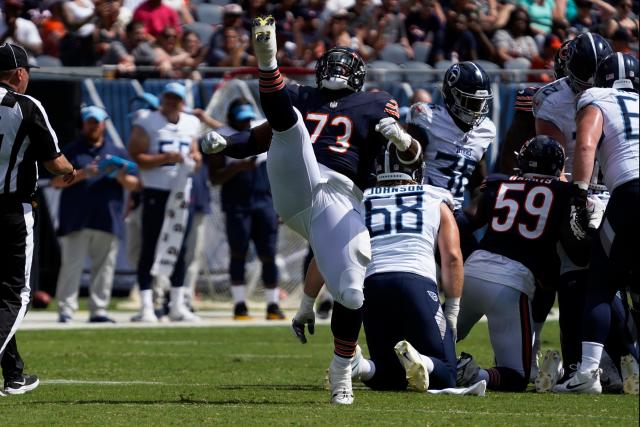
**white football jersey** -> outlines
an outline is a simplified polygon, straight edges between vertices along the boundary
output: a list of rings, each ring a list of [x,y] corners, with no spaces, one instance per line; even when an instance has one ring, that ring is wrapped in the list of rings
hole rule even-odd
[[[362,211],[370,236],[372,256],[366,271],[366,276],[384,272],[409,272],[429,278],[436,282],[436,266],[434,256],[440,222],[440,205],[444,202],[451,206],[452,200],[451,196],[446,190],[423,184],[368,188],[365,192]]]
[[[423,183],[442,188],[448,189],[453,196],[455,209],[461,208],[464,199],[464,192],[469,178],[489,147],[496,140],[496,129],[494,123],[487,117],[476,127],[465,133],[455,123],[445,108],[441,106],[427,103],[417,103],[412,105],[406,122],[424,130],[427,141],[420,141],[426,144],[424,155]]]
[[[561,131],[564,136],[565,142],[565,156],[569,159],[565,164],[565,172],[569,174],[572,172],[572,164],[574,156],[576,128],[575,118],[576,112],[576,102],[575,94],[569,85],[569,80],[565,77],[545,85],[537,91],[533,98],[533,113],[536,119],[541,119],[549,122],[553,124]]]
[[[578,111],[590,105],[595,105],[601,110],[603,118],[603,138],[598,146],[597,158],[604,176],[604,182],[610,192],[620,185],[639,177],[639,100],[637,92],[625,91],[609,88],[592,88],[582,93],[578,101]]]
[[[139,126],[149,135],[149,147],[146,153],[155,154],[169,152],[179,152],[186,158],[190,153],[192,144],[197,135],[200,123],[197,117],[181,112],[177,123],[171,123],[158,111],[154,111],[140,117],[133,124]],[[178,173],[178,166],[174,164],[169,164],[150,169],[140,169],[140,175],[144,187],[165,190],[171,190],[173,182]]]

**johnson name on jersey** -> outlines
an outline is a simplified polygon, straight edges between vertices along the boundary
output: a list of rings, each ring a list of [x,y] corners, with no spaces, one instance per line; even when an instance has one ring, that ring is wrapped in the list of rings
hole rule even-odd
[[[455,123],[445,108],[441,106],[427,103],[417,103],[411,106],[407,122],[420,130],[420,142],[423,146],[424,162],[423,183],[450,190],[454,200],[454,204],[456,209],[461,207],[464,199],[464,192],[469,179],[488,148],[496,140],[496,129],[494,123],[487,117],[476,127],[465,133]]]
[[[309,86],[291,85],[287,87],[293,104],[301,113],[310,136],[318,162],[335,171],[347,176],[361,189],[368,188],[375,158],[386,142],[383,136],[375,130],[375,126],[383,117],[392,117],[399,119],[398,103],[386,92],[359,92],[319,90]]]
[[[367,268],[366,276],[384,272],[407,272],[424,276],[436,281],[436,269],[434,255],[440,220],[440,205],[444,202],[451,206],[452,200],[450,195],[441,189],[423,184],[373,187],[365,191],[363,215],[371,237],[372,258]]]
[[[195,116],[181,112],[177,123],[170,123],[159,111],[153,111],[146,115],[139,117],[133,124],[139,126],[149,135],[149,147],[147,153],[156,154],[170,152],[180,152],[185,158],[190,154],[191,146],[201,123]],[[173,184],[173,180],[177,176],[178,168],[176,164],[167,164],[156,168],[140,170],[140,176],[146,188],[152,188],[164,190],[170,190]]]
[[[488,176],[483,185],[482,199],[478,209],[476,226],[487,224],[487,229],[479,245],[480,249],[505,256],[526,266],[537,279],[544,281],[545,273],[555,258],[556,244],[560,239],[560,227],[566,223],[568,218],[571,184],[552,178],[533,178],[496,174]]]
[[[603,140],[598,144],[597,159],[604,176],[604,181],[609,191],[613,191],[618,186],[639,177],[639,140],[640,136],[639,127],[639,98],[637,92],[627,91],[609,88],[591,88],[582,93],[578,101],[578,111],[590,105],[595,105],[601,110],[603,118]]]

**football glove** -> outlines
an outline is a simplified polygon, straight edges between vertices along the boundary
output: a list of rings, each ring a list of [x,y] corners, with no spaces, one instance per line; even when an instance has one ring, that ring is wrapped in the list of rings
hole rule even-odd
[[[458,341],[457,340],[457,320],[459,312],[460,306],[460,298],[446,298],[444,305],[444,315],[452,332],[454,342]]]
[[[375,130],[382,134],[387,139],[393,143],[401,153],[407,150],[411,144],[412,138],[401,126],[396,119],[390,117],[386,117],[381,119],[375,127]]]
[[[306,313],[302,313],[298,312],[295,316],[292,321],[292,328],[294,333],[303,345],[308,341],[305,335],[305,325],[309,326],[308,327],[309,335],[313,335],[315,331],[315,313],[313,311]]]
[[[205,154],[213,154],[218,153],[226,148],[227,144],[226,139],[215,131],[211,131],[201,137],[200,142],[202,150]]]
[[[572,188],[572,192],[570,204],[570,227],[575,239],[579,241],[587,238],[587,231],[589,224],[589,212],[587,206],[587,193],[588,185],[582,182],[574,182]]]
[[[292,328],[294,333],[303,345],[308,341],[305,335],[305,326],[306,324],[310,335],[313,335],[315,331],[315,314],[313,309],[315,301],[315,298],[308,296],[304,292],[300,307],[292,321]]]

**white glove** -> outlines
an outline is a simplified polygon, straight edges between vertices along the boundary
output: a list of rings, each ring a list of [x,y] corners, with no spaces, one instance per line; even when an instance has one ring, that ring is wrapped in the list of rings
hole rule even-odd
[[[454,343],[457,339],[457,320],[459,312],[460,306],[460,298],[446,298],[444,305],[444,315],[452,332]]]
[[[227,144],[226,139],[215,131],[210,131],[201,138],[200,142],[202,150],[205,154],[211,154],[218,153],[226,148]]]
[[[589,228],[598,229],[602,220],[607,206],[605,202],[595,195],[591,195],[587,197],[587,210],[589,214]]]
[[[292,329],[297,338],[304,344],[308,341],[305,335],[305,325],[308,326],[309,335],[313,335],[315,331],[315,314],[313,309],[315,301],[315,298],[309,296],[303,293],[303,295],[299,309],[292,321]]]
[[[412,138],[401,126],[398,121],[391,117],[386,117],[381,119],[375,127],[375,130],[379,132],[396,146],[401,153],[407,150],[411,144]]]

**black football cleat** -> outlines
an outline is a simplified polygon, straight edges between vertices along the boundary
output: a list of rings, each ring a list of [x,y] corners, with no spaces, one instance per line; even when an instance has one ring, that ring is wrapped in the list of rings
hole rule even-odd
[[[23,394],[27,392],[31,391],[38,387],[39,383],[38,377],[34,375],[22,375],[22,376],[12,380],[5,382],[5,386],[4,393],[8,395],[16,394]]]
[[[266,316],[266,320],[284,320],[287,318],[285,314],[281,309],[277,303],[270,303],[267,308]]]

